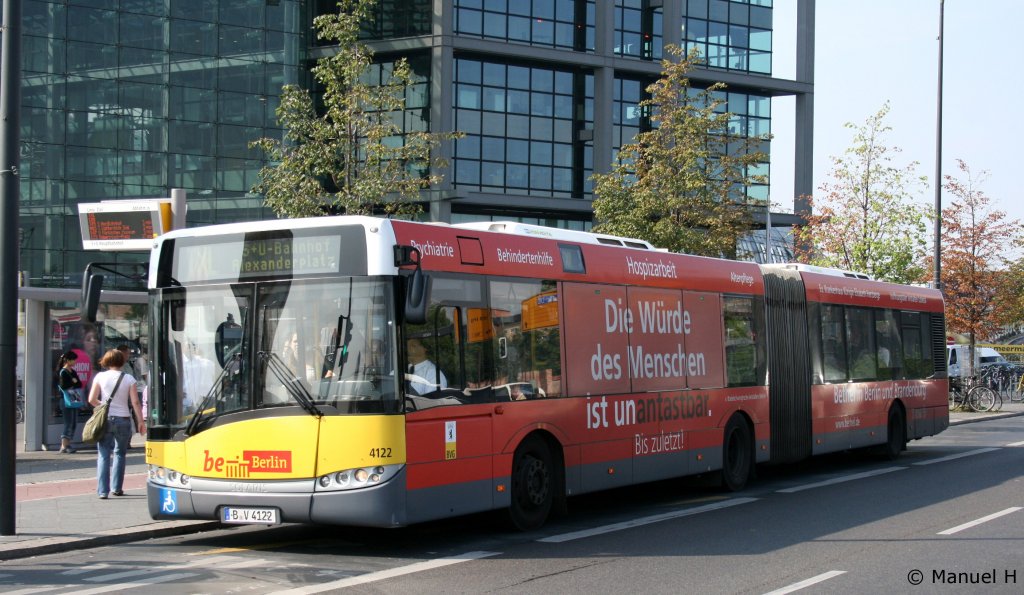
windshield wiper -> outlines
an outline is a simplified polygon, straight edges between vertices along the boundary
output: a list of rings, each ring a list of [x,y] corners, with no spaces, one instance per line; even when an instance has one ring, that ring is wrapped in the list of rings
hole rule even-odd
[[[235,354],[231,359],[227,361],[221,371],[215,379],[210,390],[199,405],[185,429],[184,432],[187,437],[198,433],[200,420],[204,417],[204,411],[213,403],[220,401],[224,391],[223,386],[223,379],[233,370],[237,370],[241,363],[241,358],[239,354]]]
[[[312,415],[322,417],[321,413],[314,403],[312,397],[298,378],[294,376],[278,354],[268,351],[260,351],[256,354],[267,364],[267,368],[273,373],[275,378],[282,384],[286,392],[305,410]]]

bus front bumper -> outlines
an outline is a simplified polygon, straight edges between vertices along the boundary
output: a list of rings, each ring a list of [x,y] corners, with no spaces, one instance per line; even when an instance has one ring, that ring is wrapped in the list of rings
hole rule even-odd
[[[406,525],[406,476],[404,468],[387,482],[376,486],[350,490],[326,491],[314,491],[315,480],[290,481],[284,482],[192,479],[189,489],[162,486],[151,481],[147,484],[148,507],[151,518],[165,520],[220,520],[221,509],[226,506],[246,508],[273,508],[278,510],[280,522],[363,526],[388,528]]]

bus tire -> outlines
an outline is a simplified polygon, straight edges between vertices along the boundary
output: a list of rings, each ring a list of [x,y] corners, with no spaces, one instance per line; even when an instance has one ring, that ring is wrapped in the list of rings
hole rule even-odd
[[[887,442],[884,447],[883,454],[886,459],[890,460],[894,460],[899,457],[902,451],[906,449],[907,439],[906,425],[902,408],[895,403],[890,409],[888,417],[887,432]]]
[[[725,429],[723,436],[723,466],[721,472],[722,484],[728,491],[739,491],[744,489],[752,473],[753,467],[753,442],[749,427],[741,415],[736,414],[731,417]]]
[[[552,454],[546,442],[537,435],[529,437],[520,444],[514,455],[511,477],[511,503],[509,509],[509,518],[512,525],[520,531],[528,531],[540,528],[548,518],[554,502],[555,472]]]

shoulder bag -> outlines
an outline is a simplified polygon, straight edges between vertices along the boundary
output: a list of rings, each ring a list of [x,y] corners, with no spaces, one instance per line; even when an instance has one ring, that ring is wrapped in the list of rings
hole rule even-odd
[[[62,394],[65,408],[70,409],[78,409],[83,407],[84,403],[81,394],[81,389],[77,388],[72,388],[66,389],[58,387]]]
[[[108,427],[108,410],[110,402],[114,397],[125,375],[122,371],[108,399],[100,405],[94,409],[92,415],[83,427],[82,436],[83,443],[93,443],[97,442],[106,434]]]
[[[74,386],[78,380],[70,374],[66,368],[61,368],[58,374],[58,381],[57,385],[62,395],[64,403],[64,407],[68,409],[78,409],[83,407],[84,401],[81,388]],[[65,388],[64,384],[69,385]]]

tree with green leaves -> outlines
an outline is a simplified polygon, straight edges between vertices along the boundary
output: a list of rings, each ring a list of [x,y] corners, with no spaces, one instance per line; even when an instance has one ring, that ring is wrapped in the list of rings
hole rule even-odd
[[[693,88],[687,75],[699,61],[699,52],[693,50],[686,56],[679,47],[670,46],[665,48],[669,57],[662,61],[662,77],[646,88],[651,97],[640,103],[639,108],[650,115],[652,128],[637,135],[633,142],[622,147],[609,173],[594,175],[596,231],[646,240],[670,251],[701,255],[735,257],[738,240],[753,228],[753,208],[764,208],[764,203],[747,197],[746,187],[765,182],[765,177],[757,172],[768,159],[761,147],[768,137],[750,136],[735,128],[739,120],[725,110],[724,84],[717,83],[705,89]]]
[[[916,175],[917,162],[899,166],[895,161],[900,148],[884,145],[884,136],[892,129],[884,122],[890,108],[887,102],[860,127],[848,122],[845,127],[854,130],[853,144],[839,157],[832,157],[831,181],[821,185],[822,194],[811,199],[813,214],[807,217],[806,224],[794,229],[794,242],[798,260],[810,264],[865,273],[876,279],[905,284],[919,281],[923,274],[926,249],[926,222],[930,216],[929,209],[915,202],[914,195],[925,188],[926,177]]]
[[[380,66],[380,79],[370,76],[374,53],[359,41],[360,26],[370,20],[377,0],[339,0],[337,13],[318,16],[313,23],[319,38],[337,42],[337,53],[321,58],[311,72],[322,91],[319,110],[310,91],[294,85],[285,85],[276,114],[285,132],[284,139],[261,138],[252,144],[264,150],[272,163],[260,170],[260,180],[252,190],[265,196],[265,203],[281,217],[301,217],[338,213],[413,216],[421,212],[420,192],[442,181],[436,170],[447,165],[435,153],[439,143],[460,135],[402,130],[407,91],[415,78],[405,58]]]

